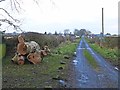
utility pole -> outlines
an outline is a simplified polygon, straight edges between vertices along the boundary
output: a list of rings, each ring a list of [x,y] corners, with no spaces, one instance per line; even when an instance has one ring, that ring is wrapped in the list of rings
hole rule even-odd
[[[102,33],[104,36],[104,8],[102,8]]]
[[[102,8],[102,32],[99,39],[100,39],[100,47],[104,46],[102,45],[104,38],[104,8]]]

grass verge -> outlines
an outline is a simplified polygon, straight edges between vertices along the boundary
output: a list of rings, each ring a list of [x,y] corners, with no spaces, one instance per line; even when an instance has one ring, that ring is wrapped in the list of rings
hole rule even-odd
[[[118,66],[118,59],[120,56],[120,50],[116,48],[112,49],[104,47],[105,46],[101,47],[97,44],[95,43],[90,43],[90,40],[86,38],[86,39],[89,44],[92,49],[93,47],[93,50],[100,54],[102,56],[112,64],[112,65],[117,66]]]
[[[119,53],[117,49],[110,49],[103,47],[102,48],[100,47],[96,44],[90,44],[90,45],[94,50],[102,55],[105,59],[109,60],[112,64],[116,66],[117,64],[118,66],[118,56],[120,55],[118,55],[120,52]]]
[[[68,65],[70,61],[73,56],[73,52],[74,52],[79,41],[80,40],[75,40],[77,41],[73,43],[69,42],[65,42],[67,43],[60,44],[60,46],[52,50],[51,54],[44,58],[42,63],[38,65],[34,65],[26,64],[21,66],[19,65],[12,64],[11,65],[10,60],[12,57],[10,56],[3,59],[3,88],[7,88],[11,87],[16,88],[43,88],[47,87],[58,88],[58,81],[51,78],[58,78],[58,77],[65,80],[67,77],[67,75]],[[70,58],[68,59],[64,58],[64,56],[66,56]],[[65,64],[61,64],[60,62],[65,62]],[[62,67],[62,69],[58,69]]]
[[[83,51],[84,55],[92,67],[96,70],[100,69],[99,68],[99,65],[98,64],[94,58],[88,51],[89,50],[84,49],[86,50]]]
[[[5,56],[6,50],[6,45],[4,44],[0,44],[0,51],[1,51],[0,55],[0,59]]]

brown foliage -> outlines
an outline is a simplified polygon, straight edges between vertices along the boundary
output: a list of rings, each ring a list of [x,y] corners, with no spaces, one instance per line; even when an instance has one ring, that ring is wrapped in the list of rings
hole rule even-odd
[[[119,37],[105,37],[101,40],[97,37],[92,39],[91,38],[90,43],[95,43],[101,46],[102,47],[110,48],[113,49],[118,47],[119,45],[118,46],[118,41]]]

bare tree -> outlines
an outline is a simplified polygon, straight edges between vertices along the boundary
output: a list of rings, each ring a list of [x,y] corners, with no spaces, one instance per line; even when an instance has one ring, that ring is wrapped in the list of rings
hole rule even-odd
[[[0,15],[3,17],[0,17],[0,23],[1,27],[5,22],[7,25],[7,27],[12,26],[15,30],[19,30],[22,31],[20,27],[20,25],[19,27],[20,23],[20,20],[19,20],[15,18],[11,15],[10,16],[10,12],[8,12],[8,10],[3,7],[0,7],[0,11],[4,12],[2,13],[0,13]],[[11,9],[13,10],[14,7],[14,11],[15,9],[18,13],[20,10],[21,9],[22,9],[20,4],[19,1],[21,0],[9,0],[10,2]],[[4,1],[5,3],[6,0],[0,0],[0,4],[1,3]],[[19,24],[19,25],[18,25],[18,24]]]
[[[1,17],[3,18],[0,17],[0,27],[4,24],[2,23],[5,23],[9,25],[6,27],[12,26],[15,30],[19,30],[23,32],[23,31],[20,27],[21,23],[20,20],[17,19],[13,17],[10,13],[9,11],[8,13],[8,10],[2,7],[0,7],[0,11],[3,11],[5,13],[0,13],[0,16],[3,16]],[[23,4],[22,0],[9,0],[11,9],[12,10],[17,11],[18,14],[22,9],[23,11],[23,8],[21,6],[22,2]],[[33,0],[35,4],[36,3],[38,6],[39,4],[39,0]],[[0,3],[8,1],[8,0],[0,0]],[[53,4],[51,5],[55,5],[54,1],[52,0],[49,1]],[[4,17],[7,15],[8,18]],[[28,0],[28,2],[29,2],[29,1]]]

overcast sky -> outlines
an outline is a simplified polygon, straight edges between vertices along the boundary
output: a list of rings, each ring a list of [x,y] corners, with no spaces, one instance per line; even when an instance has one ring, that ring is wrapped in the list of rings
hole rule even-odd
[[[20,18],[22,20],[22,24],[21,28],[25,31],[33,31],[43,33],[46,31],[47,33],[52,32],[53,34],[56,30],[59,34],[59,32],[63,32],[65,29],[69,29],[72,33],[74,30],[75,29],[80,29],[85,28],[83,29],[89,30],[93,33],[99,33],[103,30],[101,29],[102,17],[102,6],[104,9],[104,19],[105,29],[105,33],[117,34],[118,32],[118,1],[120,0],[39,0],[39,5],[35,5],[37,4],[32,1],[34,0],[23,0],[22,7],[24,10],[19,14],[14,13],[14,14],[11,12],[16,18]],[[13,32],[13,30],[7,30],[7,32]]]

